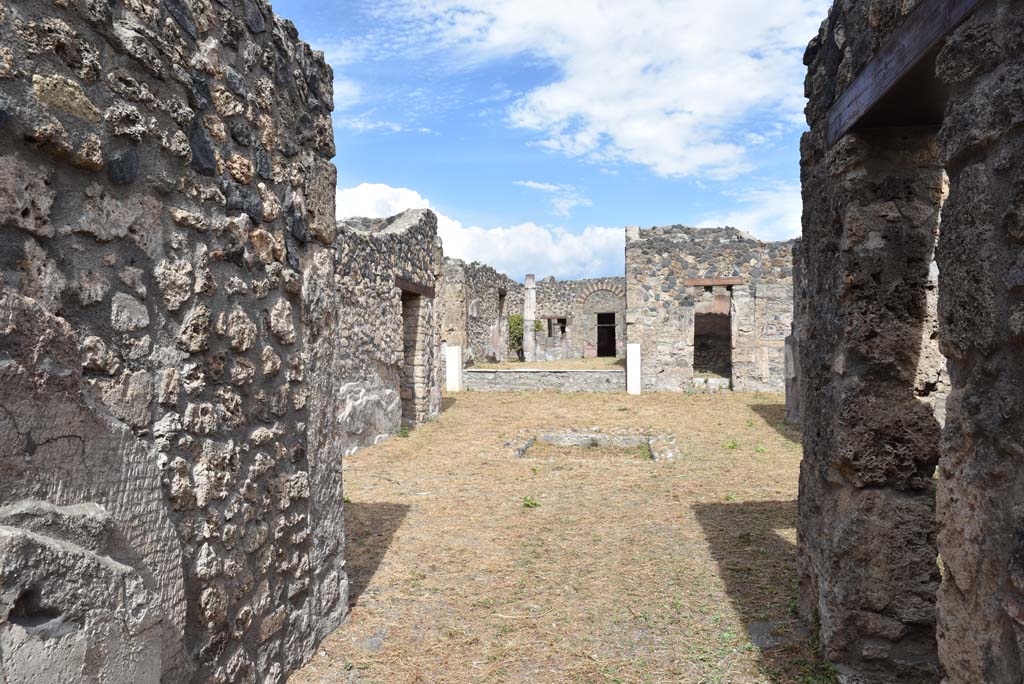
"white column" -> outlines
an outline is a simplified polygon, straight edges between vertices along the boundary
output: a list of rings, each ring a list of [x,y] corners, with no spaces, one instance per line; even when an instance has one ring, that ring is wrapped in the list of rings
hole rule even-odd
[[[641,347],[640,343],[627,343],[627,392],[631,395],[642,395],[642,370]]]
[[[445,350],[446,386],[448,392],[459,392],[464,391],[463,349],[462,346],[456,345],[448,345]]]
[[[537,361],[535,323],[537,311],[536,290],[536,279],[534,274],[528,274],[525,281],[524,302],[524,310],[523,314],[524,322],[523,343],[525,360],[528,362]]]

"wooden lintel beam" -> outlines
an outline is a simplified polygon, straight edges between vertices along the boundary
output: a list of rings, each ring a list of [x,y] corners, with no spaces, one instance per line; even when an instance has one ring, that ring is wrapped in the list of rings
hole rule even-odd
[[[743,285],[745,282],[744,278],[734,277],[724,277],[722,278],[697,278],[684,280],[684,285],[690,287],[704,287]]]
[[[827,142],[831,146],[852,130],[858,123],[880,101],[897,88],[901,80],[933,53],[947,36],[974,12],[985,0],[924,0],[906,19],[846,90],[836,99],[827,116]]]
[[[396,287],[403,291],[429,298],[435,298],[435,289],[429,286],[420,284],[410,280],[400,277],[396,277]]]

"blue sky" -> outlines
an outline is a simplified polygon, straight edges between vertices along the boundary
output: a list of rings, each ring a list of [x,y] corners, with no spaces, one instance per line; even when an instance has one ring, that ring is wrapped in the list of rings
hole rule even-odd
[[[335,130],[339,176],[339,215],[387,215],[427,205],[437,213],[447,255],[489,263],[518,279],[528,272],[565,278],[621,274],[625,225],[733,225],[766,240],[787,239],[800,233],[799,138],[803,130],[803,49],[827,14],[829,0],[717,0],[711,3],[682,0],[327,0],[320,2],[277,0],[274,11],[296,23],[302,38],[323,51],[335,70]]]

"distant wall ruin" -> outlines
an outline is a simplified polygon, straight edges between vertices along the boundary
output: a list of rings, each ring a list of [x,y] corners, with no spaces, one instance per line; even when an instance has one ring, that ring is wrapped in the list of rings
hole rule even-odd
[[[697,315],[729,312],[731,356],[728,367],[733,390],[783,392],[785,385],[784,341],[790,330],[793,311],[791,242],[765,243],[735,229],[703,229],[676,226],[626,230],[626,342],[641,345],[643,391],[687,392],[695,386],[695,348],[699,344]]]
[[[415,211],[388,221],[335,225],[331,70],[263,0],[44,3],[15,0],[0,5],[0,504],[0,668],[14,683],[43,658],[53,665],[54,680],[73,681],[85,658],[106,682],[282,682],[342,620],[347,609],[340,457],[399,429],[402,413],[401,375],[406,362],[402,307],[404,289],[421,296],[414,415],[417,421],[438,412],[437,323],[428,294],[442,268],[434,215]]]
[[[442,310],[441,319],[442,338],[445,343],[464,346],[464,361],[469,365],[491,361],[504,361],[510,357],[509,340],[509,316],[523,313],[523,285],[490,267],[476,262],[468,264],[460,260],[445,258],[440,298]]]
[[[464,347],[464,361],[467,366],[515,358],[509,347],[509,317],[513,315],[532,316],[533,325],[524,330],[524,355],[528,361],[551,361],[608,355],[623,358],[625,354],[625,294],[623,278],[607,278],[559,281],[550,276],[529,285],[532,276],[527,276],[527,284],[520,283],[486,265],[446,258],[440,294],[442,340],[447,344],[457,344]],[[532,291],[536,307],[529,311],[526,305],[528,290]],[[613,314],[614,320],[601,324],[597,318],[602,314]],[[604,340],[607,349],[599,349],[599,338]]]
[[[604,356],[625,358],[625,295],[623,278],[603,278],[559,281],[550,276],[536,282],[536,320],[540,324],[534,335],[534,360],[555,360],[585,358]],[[603,314],[608,317],[607,323],[599,323],[598,317]],[[598,342],[603,342],[603,349]]]

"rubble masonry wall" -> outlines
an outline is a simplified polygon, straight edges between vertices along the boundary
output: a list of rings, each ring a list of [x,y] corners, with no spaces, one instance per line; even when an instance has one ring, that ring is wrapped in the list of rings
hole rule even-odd
[[[944,122],[938,136],[938,152],[949,177],[949,198],[944,207],[937,253],[939,269],[939,339],[948,362],[953,387],[948,404],[938,483],[939,548],[944,570],[939,597],[939,654],[950,684],[984,681],[997,684],[1019,681],[1024,675],[1024,479],[1024,283],[1024,131],[1024,8],[1018,2],[989,0],[952,35],[938,58],[937,75],[951,91]]]
[[[468,364],[492,361],[503,361],[509,358],[509,316],[523,313],[523,285],[489,266],[475,262],[468,264],[460,260],[446,258],[440,299],[442,308],[442,333],[446,344],[457,344],[464,347],[464,362]]]
[[[801,142],[804,212],[800,259],[801,279],[795,330],[799,351],[799,412],[804,428],[804,457],[801,467],[798,530],[800,608],[844,682],[938,682],[941,672],[936,645],[936,594],[939,582],[934,470],[939,459],[941,424],[949,384],[945,360],[939,350],[938,287],[935,248],[941,214],[943,239],[948,228],[947,181],[934,128],[877,129],[851,133],[830,147],[826,142],[828,109],[918,3],[893,1],[837,3],[806,54],[809,131]],[[983,677],[950,681],[995,681]]]
[[[616,357],[625,359],[625,301],[624,278],[617,277],[559,281],[550,276],[536,282],[537,304],[537,319],[541,324],[541,330],[536,333],[538,360],[554,360],[597,357],[597,313],[616,313]],[[567,332],[563,335],[548,336],[548,319],[567,319]]]
[[[704,229],[675,226],[626,230],[626,342],[641,344],[643,391],[689,392],[693,378],[695,304],[705,295],[704,286],[686,285],[690,280],[736,278],[742,283],[718,289],[731,297],[732,355],[732,387],[739,391],[784,391],[784,342],[792,321],[792,273],[791,254],[793,242],[765,243],[733,228]]]
[[[8,676],[45,646],[48,659],[66,656],[83,643],[110,681],[281,682],[343,618],[348,607],[343,551],[341,456],[398,428],[403,344],[399,275],[431,288],[441,267],[432,213],[407,214],[377,234],[335,225],[331,70],[263,0],[134,0],[127,2],[13,0],[0,5],[0,430],[0,655]],[[429,302],[421,377],[427,386],[418,416],[437,412],[436,322]],[[42,646],[20,622],[24,615],[65,616],[77,629]],[[112,577],[133,589],[89,605],[74,601]],[[71,557],[80,573],[54,569]]]

